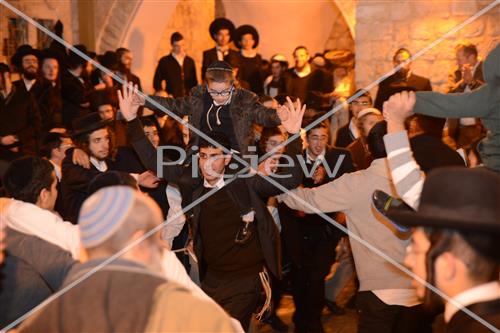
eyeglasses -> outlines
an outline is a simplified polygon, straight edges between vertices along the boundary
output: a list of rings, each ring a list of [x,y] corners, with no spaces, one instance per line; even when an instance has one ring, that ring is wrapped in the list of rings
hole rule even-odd
[[[355,101],[357,100],[351,102],[352,105],[356,105],[367,106],[371,105],[371,102],[367,101]]]
[[[230,95],[233,89],[233,86],[229,87],[231,88],[221,91],[209,90],[207,86],[207,91],[212,97],[216,97],[219,96],[225,97]]]

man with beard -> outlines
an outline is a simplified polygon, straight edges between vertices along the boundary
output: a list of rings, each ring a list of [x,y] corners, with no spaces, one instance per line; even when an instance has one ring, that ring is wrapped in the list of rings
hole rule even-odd
[[[108,170],[115,170],[113,133],[110,127],[112,120],[102,120],[98,113],[92,113],[76,120],[74,125],[73,138],[77,149],[70,148],[67,152],[62,164],[62,170],[61,189],[63,200],[62,214],[65,220],[69,221],[76,224],[78,213],[82,204],[89,195],[88,188],[90,183],[97,175]],[[146,172],[139,175],[135,174],[139,184],[146,187],[153,188],[158,186],[156,177],[150,173]],[[76,164],[72,161],[80,159],[74,154],[85,155],[88,159],[89,165],[84,165]]]
[[[21,72],[21,79],[11,83],[9,68],[6,66],[1,70],[2,74],[1,85],[4,92],[0,98],[0,144],[0,159],[10,160],[24,154],[33,155],[38,153],[38,146],[36,138],[40,130],[40,116],[36,98],[38,93],[42,90],[41,84],[37,78],[39,52],[28,45],[23,45],[17,51],[11,60],[14,65]]]
[[[140,90],[142,90],[141,85],[140,78],[132,73],[131,70],[133,58],[133,54],[128,48],[120,47],[115,51],[118,62],[118,69],[116,73],[123,80],[128,82],[132,82],[138,86]],[[120,86],[121,88],[121,83]]]
[[[413,73],[411,69],[411,61],[404,63],[412,56],[406,48],[401,48],[394,53],[393,62],[394,67],[398,66],[405,63],[397,72],[383,80],[379,85],[374,105],[376,109],[381,110],[384,102],[389,99],[389,97],[395,93],[400,92],[402,87],[410,88],[415,91],[432,91],[432,87],[429,79],[424,77],[419,76]]]

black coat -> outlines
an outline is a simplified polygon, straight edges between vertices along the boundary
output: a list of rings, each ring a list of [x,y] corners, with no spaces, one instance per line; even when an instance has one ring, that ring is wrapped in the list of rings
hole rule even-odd
[[[201,72],[203,81],[205,78],[205,72],[209,65],[218,60],[217,54],[217,50],[214,46],[214,48],[206,50],[203,53],[202,68],[202,72]],[[239,57],[239,53],[235,50],[229,49],[227,54],[224,58],[224,59],[234,57]]]
[[[281,276],[280,240],[278,231],[273,219],[266,206],[267,198],[283,193],[279,189],[258,175],[248,178],[239,178],[228,185],[228,193],[238,206],[242,207],[246,205],[254,208],[256,216],[254,223],[257,223],[257,231],[262,251],[267,266],[272,274],[278,277]],[[140,121],[136,119],[129,123],[128,130],[132,144],[145,166],[151,170],[157,171],[157,153],[145,136]],[[287,154],[294,159],[293,167],[282,170],[282,174],[290,174],[292,177],[274,178],[274,180],[289,190],[298,186],[302,180],[302,172],[297,159],[302,147],[302,141],[298,139],[289,144]],[[201,212],[201,205],[197,204],[192,210],[191,228],[194,242],[194,249],[198,259],[201,278],[206,270],[203,264],[203,254],[201,240],[199,233],[199,224]],[[191,168],[186,168],[180,165],[163,165],[163,177],[168,181],[177,182],[186,173],[190,178]],[[191,184],[185,183],[178,185],[185,188],[180,190],[183,194],[183,206],[185,206],[185,192],[193,201],[199,199],[203,192],[203,188],[201,177],[193,180]],[[242,202],[242,195],[245,191],[249,194],[248,198],[249,202]]]
[[[374,107],[382,111],[383,103],[388,100],[390,96],[400,91],[405,88],[411,89],[415,91],[432,91],[432,87],[429,79],[424,77],[419,76],[411,73],[409,77],[402,79],[399,73],[395,73],[387,78],[379,84],[379,86],[375,100]]]
[[[249,58],[240,55],[242,62],[241,68],[239,70],[238,74],[242,81],[246,81],[250,85],[249,90],[259,95],[263,93],[263,85],[262,62],[262,58],[260,54],[257,54],[255,57]]]
[[[19,148],[19,154],[36,155],[39,151],[39,142],[41,128],[39,111],[34,94],[27,91],[23,80],[13,82],[11,93],[5,99],[0,94],[0,136],[16,135],[20,143],[16,144]],[[10,147],[0,146],[0,158],[8,158],[12,153],[7,149]]]
[[[166,81],[166,92],[174,97],[182,97],[188,95],[191,89],[198,84],[196,73],[195,61],[187,55],[184,59],[182,68],[175,58],[171,54],[161,58],[158,63],[153,80],[153,86],[156,91],[162,90],[162,81]]]
[[[85,115],[88,111],[88,106],[84,105],[89,102],[89,96],[91,89],[83,82],[73,75],[68,71],[62,72],[61,87],[61,95],[63,104],[62,109],[62,122],[67,129],[72,129],[72,124],[75,119]]]
[[[410,142],[414,157],[416,161],[420,166],[423,172],[427,173],[433,169],[438,167],[451,166],[461,166],[465,167],[465,162],[459,154],[448,146],[439,138],[429,135],[421,134],[410,139]]]
[[[88,186],[95,176],[99,175],[102,172],[98,170],[91,164],[90,169],[86,169],[78,165],[73,164],[72,160],[73,156],[73,149],[71,148],[67,150],[66,155],[62,163],[61,193],[63,202],[62,212],[59,212],[65,221],[69,221],[76,225],[77,223],[79,211],[83,203],[89,195],[88,190]],[[114,170],[114,163],[110,160],[105,160],[109,170]]]
[[[338,130],[336,135],[335,146],[338,147],[342,148],[346,148],[356,139],[352,134],[349,127],[349,122],[348,124],[342,127]]]
[[[281,122],[277,115],[276,110],[271,108],[267,108],[258,102],[258,97],[252,92],[242,89],[236,88],[232,96],[229,108],[235,136],[236,136],[242,154],[246,154],[248,146],[255,142],[253,135],[253,122],[266,127],[278,126]],[[204,114],[204,99],[207,95],[205,86],[200,85],[192,89],[190,96],[174,99],[155,96],[149,96],[155,101],[180,117],[189,116],[189,123],[196,128],[201,129],[201,119]],[[148,101],[146,101],[145,107],[154,110],[160,111]],[[198,136],[193,132],[193,144],[198,144]]]
[[[459,311],[453,315],[446,327],[445,333],[489,333],[492,331],[479,322],[462,311]],[[478,303],[467,306],[469,310],[496,328],[500,328],[500,298],[492,301]]]

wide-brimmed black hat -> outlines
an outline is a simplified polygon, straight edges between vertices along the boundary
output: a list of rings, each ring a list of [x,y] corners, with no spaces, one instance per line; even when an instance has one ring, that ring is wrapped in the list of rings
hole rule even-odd
[[[27,44],[23,45],[21,45],[16,51],[14,55],[11,57],[11,61],[12,65],[13,65],[19,69],[22,67],[22,60],[25,56],[30,55],[36,56],[39,61],[40,61],[42,57],[41,51],[38,50]]]
[[[500,176],[484,168],[470,169],[459,167],[444,167],[433,170],[429,173],[424,184],[421,196],[419,208],[416,212],[399,210],[388,211],[387,216],[393,221],[404,226],[419,226],[435,228],[443,228],[457,230],[472,247],[486,255],[500,260],[500,217]]]
[[[246,34],[251,34],[255,42],[253,48],[257,47],[259,43],[259,36],[258,32],[255,27],[254,27],[250,25],[243,25],[239,27],[238,27],[235,32],[235,44],[238,48],[242,48],[241,44],[240,44],[242,36]]]
[[[97,112],[93,112],[76,119],[73,123],[73,130],[71,134],[72,138],[88,133],[90,133],[111,124],[112,120],[102,120]]]
[[[212,38],[213,39],[215,40],[214,36],[218,31],[222,29],[228,29],[230,33],[231,39],[232,41],[235,31],[235,27],[233,23],[229,20],[225,18],[218,18],[213,21],[212,22],[209,27],[209,31]]]

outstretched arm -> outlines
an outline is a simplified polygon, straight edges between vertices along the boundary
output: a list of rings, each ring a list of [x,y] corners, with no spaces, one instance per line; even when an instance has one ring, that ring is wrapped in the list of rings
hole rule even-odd
[[[421,193],[425,177],[419,166],[414,159],[405,127],[405,119],[412,114],[412,110],[415,103],[415,93],[406,91],[401,93],[393,95],[388,101],[384,103],[384,116],[388,125],[388,134],[384,136],[384,141],[391,175],[398,194],[404,201],[414,209],[418,208]]]

